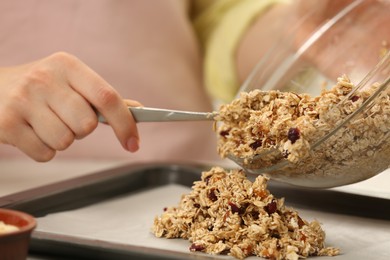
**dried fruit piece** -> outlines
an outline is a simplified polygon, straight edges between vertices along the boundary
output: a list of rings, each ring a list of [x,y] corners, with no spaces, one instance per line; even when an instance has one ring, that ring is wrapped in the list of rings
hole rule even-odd
[[[189,250],[194,252],[195,251],[203,251],[205,249],[204,246],[195,244],[194,242],[190,247]]]
[[[288,132],[287,138],[288,136],[288,138],[291,142],[293,145],[300,137],[300,132],[298,128],[290,128]]]
[[[356,102],[359,98],[359,96],[355,95],[351,97],[351,101],[354,102]]]
[[[240,207],[239,207],[235,204],[233,202],[229,201],[228,203],[231,208],[232,213],[240,213]]]
[[[223,130],[225,131],[221,131],[220,134],[221,136],[226,137],[229,133],[229,131],[227,130]]]
[[[208,196],[208,197],[211,201],[215,202],[218,198],[216,194],[215,193],[215,188],[213,188],[209,191]]]
[[[273,201],[267,204],[264,208],[266,212],[270,215],[276,212],[277,210],[277,204],[275,200],[273,200]]]
[[[256,141],[250,144],[249,146],[254,150],[258,149],[257,148],[262,146],[262,141],[260,140],[256,140]]]

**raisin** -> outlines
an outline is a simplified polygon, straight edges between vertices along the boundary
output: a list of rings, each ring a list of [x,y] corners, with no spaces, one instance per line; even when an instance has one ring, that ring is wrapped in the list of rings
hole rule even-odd
[[[253,150],[256,150],[257,148],[262,146],[262,142],[261,140],[257,140],[255,141],[249,145]]]
[[[250,204],[251,203],[243,203],[240,208],[240,210],[239,214],[241,214],[241,215],[245,213],[246,211],[246,210]]]
[[[224,130],[220,132],[220,134],[222,137],[226,137],[229,133],[229,130]]]
[[[207,186],[209,183],[209,181],[211,177],[211,175],[209,176],[207,176],[204,180]]]
[[[290,128],[287,135],[288,138],[291,142],[293,145],[300,137],[300,132],[298,128]]]
[[[230,249],[225,249],[219,253],[222,255],[228,255],[230,253]]]
[[[249,205],[249,203],[243,203],[240,208],[239,206],[238,206],[234,203],[230,201],[228,203],[231,208],[232,213],[238,213],[240,215],[244,214],[246,210],[246,209]]]
[[[265,211],[270,215],[276,212],[277,210],[277,204],[275,200],[273,200],[273,201],[267,204],[264,208]]]
[[[196,208],[200,208],[200,204],[198,203],[194,203],[193,207],[194,206]]]
[[[234,203],[229,201],[228,203],[231,208],[232,213],[240,213],[240,207],[239,207],[235,204]]]
[[[298,224],[299,228],[303,228],[301,227],[305,225],[305,223],[299,215],[298,218]]]
[[[216,194],[215,193],[215,188],[213,188],[209,191],[208,196],[208,197],[211,201],[215,202],[218,198]]]
[[[201,251],[205,249],[205,247],[201,245],[197,245],[194,243],[190,246],[189,250],[194,252],[195,251]]]
[[[354,102],[356,102],[359,98],[360,97],[355,95],[351,97],[351,101]]]

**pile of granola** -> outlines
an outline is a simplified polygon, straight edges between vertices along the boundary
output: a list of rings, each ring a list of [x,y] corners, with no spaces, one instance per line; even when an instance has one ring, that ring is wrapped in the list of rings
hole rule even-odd
[[[286,163],[287,166],[269,174],[272,178],[282,180],[292,175],[297,178],[297,185],[301,184],[305,179],[309,181],[309,186],[328,187],[333,186],[336,177],[340,185],[359,181],[369,175],[374,175],[386,169],[389,164],[386,159],[390,154],[390,145],[388,141],[390,125],[390,101],[388,88],[383,91],[382,95],[377,97],[372,105],[368,106],[351,119],[329,138],[313,149],[314,144],[361,107],[364,103],[377,89],[380,84],[374,84],[367,88],[349,94],[355,87],[348,77],[344,76],[339,78],[337,84],[329,90],[325,90],[317,97],[289,92],[255,90],[247,93],[242,93],[240,97],[229,104],[221,106],[217,120],[221,122],[217,130],[219,134],[218,143],[218,152],[222,157],[231,156],[243,158],[239,163],[250,172],[269,167],[281,162]],[[320,176],[324,181],[315,182],[310,180],[319,180]]]
[[[253,255],[271,259],[297,259],[303,257],[323,255],[333,256],[339,253],[338,249],[324,246],[325,234],[318,221],[309,222],[301,218],[296,211],[284,205],[284,199],[275,198],[267,188],[267,178],[259,175],[254,182],[249,181],[243,170],[233,170],[229,172],[219,167],[215,167],[208,171],[203,172],[201,180],[195,182],[190,193],[182,196],[180,203],[177,207],[168,207],[162,214],[154,219],[153,233],[158,237],[187,239],[191,242],[190,251],[200,251],[212,254],[227,254],[240,259]]]

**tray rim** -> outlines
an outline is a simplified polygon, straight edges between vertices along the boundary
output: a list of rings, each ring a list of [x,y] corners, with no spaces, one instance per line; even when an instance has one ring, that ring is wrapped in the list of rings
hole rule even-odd
[[[148,164],[141,163],[137,164],[127,164],[96,172],[86,175],[61,181],[9,195],[0,198],[0,207],[16,209],[29,213],[36,217],[35,211],[30,209],[36,204],[41,204],[41,200],[52,200],[57,197],[63,198],[66,194],[72,193],[76,190],[81,190],[110,182],[119,182],[123,179],[128,180],[128,178],[133,176],[136,180],[141,178],[138,175],[150,173],[149,175],[166,175],[167,179],[162,182],[157,181],[158,186],[152,183],[151,187],[155,187],[171,183],[175,183],[182,184],[179,178],[174,178],[186,173],[184,180],[189,177],[191,181],[199,179],[202,171],[211,168],[202,164],[166,163],[160,163]],[[48,248],[45,250],[43,244],[50,245],[55,245],[61,250],[60,254],[64,254],[67,247],[73,248],[76,253],[69,257],[78,257],[82,256],[84,250],[88,250],[92,252],[98,252],[115,257],[116,259],[121,256],[136,256],[140,259],[192,259],[192,257],[199,259],[210,259],[208,255],[190,254],[161,249],[122,244],[105,241],[98,241],[93,239],[81,238],[36,230],[33,230],[30,243],[30,254],[33,253],[54,255],[57,253]],[[56,212],[60,211],[55,206],[53,211],[49,208],[48,212]],[[91,190],[86,195],[86,197],[95,196]],[[133,192],[141,191],[142,189],[130,190]],[[38,214],[41,210],[37,210]],[[92,259],[96,259],[94,255]],[[108,190],[113,189],[109,187]],[[96,201],[103,201],[99,199]]]
[[[28,205],[32,205],[42,199],[60,196],[68,192],[79,189],[83,189],[86,187],[103,184],[108,181],[112,181],[119,180],[124,177],[132,176],[139,172],[146,171],[164,170],[182,174],[181,170],[186,170],[195,174],[193,177],[199,178],[202,171],[211,169],[210,165],[198,164],[165,163],[145,164],[131,164],[119,166],[82,176],[62,181],[10,195],[0,198],[0,207],[6,207],[24,210]],[[330,200],[338,196],[349,199],[360,199],[367,202],[378,202],[377,206],[382,205],[390,205],[390,200],[383,199],[353,194],[347,194],[338,191],[328,190],[299,189],[298,200],[302,198],[308,197],[308,195],[313,195],[313,199],[315,199],[316,194],[324,192],[331,196]],[[157,256],[166,255],[168,251],[175,255],[180,252],[173,252],[168,250],[156,249],[154,248],[152,253],[151,248],[146,247],[144,248],[133,246],[133,249],[142,256],[148,257],[155,256],[158,260]],[[41,232],[35,231],[32,235],[32,242],[41,242],[50,241],[50,239],[45,239],[45,235],[49,238],[55,238],[47,232]],[[296,192],[297,187],[291,186],[286,186],[283,184],[276,184],[272,188],[284,189],[288,192]],[[198,259],[210,259],[209,255],[193,254],[188,253],[182,256],[187,259],[193,256]],[[390,208],[383,210],[389,213],[385,220],[390,221]],[[341,200],[335,204],[343,206]],[[135,252],[124,252],[132,255]],[[146,250],[148,254],[141,253]],[[170,259],[174,259],[172,254]],[[171,179],[174,183],[178,183]],[[180,255],[176,259],[180,259]],[[56,237],[61,239],[61,236]],[[55,242],[53,239],[51,242]]]
[[[23,204],[31,203],[36,200],[62,193],[66,191],[72,190],[115,179],[127,176],[133,172],[144,170],[154,170],[169,169],[175,171],[179,169],[185,169],[191,171],[198,171],[200,176],[200,171],[209,169],[212,166],[207,166],[203,164],[171,163],[165,162],[167,163],[130,163],[103,170],[72,178],[48,184],[0,197],[0,208],[13,208],[11,209],[23,208]]]
[[[43,243],[47,242],[62,247],[68,245],[72,247],[79,247],[84,250],[95,251],[107,251],[108,254],[115,255],[117,260],[118,255],[125,256],[134,256],[151,258],[156,259],[170,259],[174,260],[181,259],[214,259],[224,257],[222,256],[217,256],[196,252],[191,252],[190,250],[186,253],[174,251],[167,249],[162,249],[143,246],[137,246],[111,242],[100,240],[95,240],[58,234],[54,234],[40,231],[36,231],[33,237],[33,243]],[[94,260],[97,257],[92,256]]]
[[[165,162],[161,163],[131,163],[118,166],[77,177],[45,185],[6,196],[0,197],[0,207],[24,211],[34,215],[34,211],[30,206],[42,199],[58,196],[59,198],[63,194],[111,181],[114,182],[122,178],[126,178],[141,171],[170,171],[175,172],[183,170],[189,172],[196,173],[199,180],[202,171],[209,170],[212,166],[208,164],[198,163],[186,163]],[[367,204],[372,204],[374,201],[378,206],[382,205],[389,206],[385,211],[389,214],[385,216],[385,220],[390,220],[390,205],[390,200],[384,198],[367,196],[362,194],[348,193],[342,191],[331,189],[316,189],[302,188],[270,180],[268,184],[270,190],[273,190],[275,196],[283,197],[287,197],[286,201],[289,201],[290,193],[304,201],[306,197],[311,197],[314,199],[325,192],[329,198],[321,201],[327,204],[327,211],[367,217],[378,218],[376,212],[367,211],[366,213],[351,209],[346,208],[342,201],[344,199],[358,199]],[[282,196],[277,191],[283,190]],[[298,204],[298,206],[306,206],[306,204]],[[169,182],[174,182],[177,180],[167,180]],[[248,174],[248,177],[253,177],[253,175]]]

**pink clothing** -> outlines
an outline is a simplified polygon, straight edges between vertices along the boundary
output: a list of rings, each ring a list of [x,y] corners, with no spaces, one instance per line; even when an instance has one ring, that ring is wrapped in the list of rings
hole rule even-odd
[[[158,53],[159,45],[168,50],[179,47],[170,45],[172,38],[176,37],[175,29],[160,32],[159,23],[173,23],[177,26],[188,26],[183,16],[182,20],[164,19],[164,8],[158,7],[169,0],[144,3],[149,1],[111,0],[15,0],[11,1],[0,1],[0,66],[11,66],[30,62],[47,56],[58,51],[66,51],[78,57],[118,90],[122,97],[137,100],[146,106],[187,110],[206,111],[212,109],[201,87],[183,80],[189,68],[183,67],[180,60],[170,60]],[[217,158],[215,134],[212,129],[212,122],[194,122],[188,123],[181,122],[177,123],[138,123],[141,140],[139,153],[131,154],[123,150],[110,127],[101,125],[90,135],[82,140],[75,141],[66,151],[57,153],[57,157],[92,158],[127,158],[131,161],[200,160],[210,161]],[[22,154],[17,149],[7,145],[0,145],[0,156],[3,158]],[[151,22],[151,27],[145,30],[138,29],[140,21]],[[193,42],[179,42],[184,54]],[[171,70],[177,70],[176,76],[163,78]],[[181,88],[172,87],[171,82],[180,82]],[[151,68],[146,71],[141,68],[145,64]],[[150,39],[146,44],[144,38]]]

